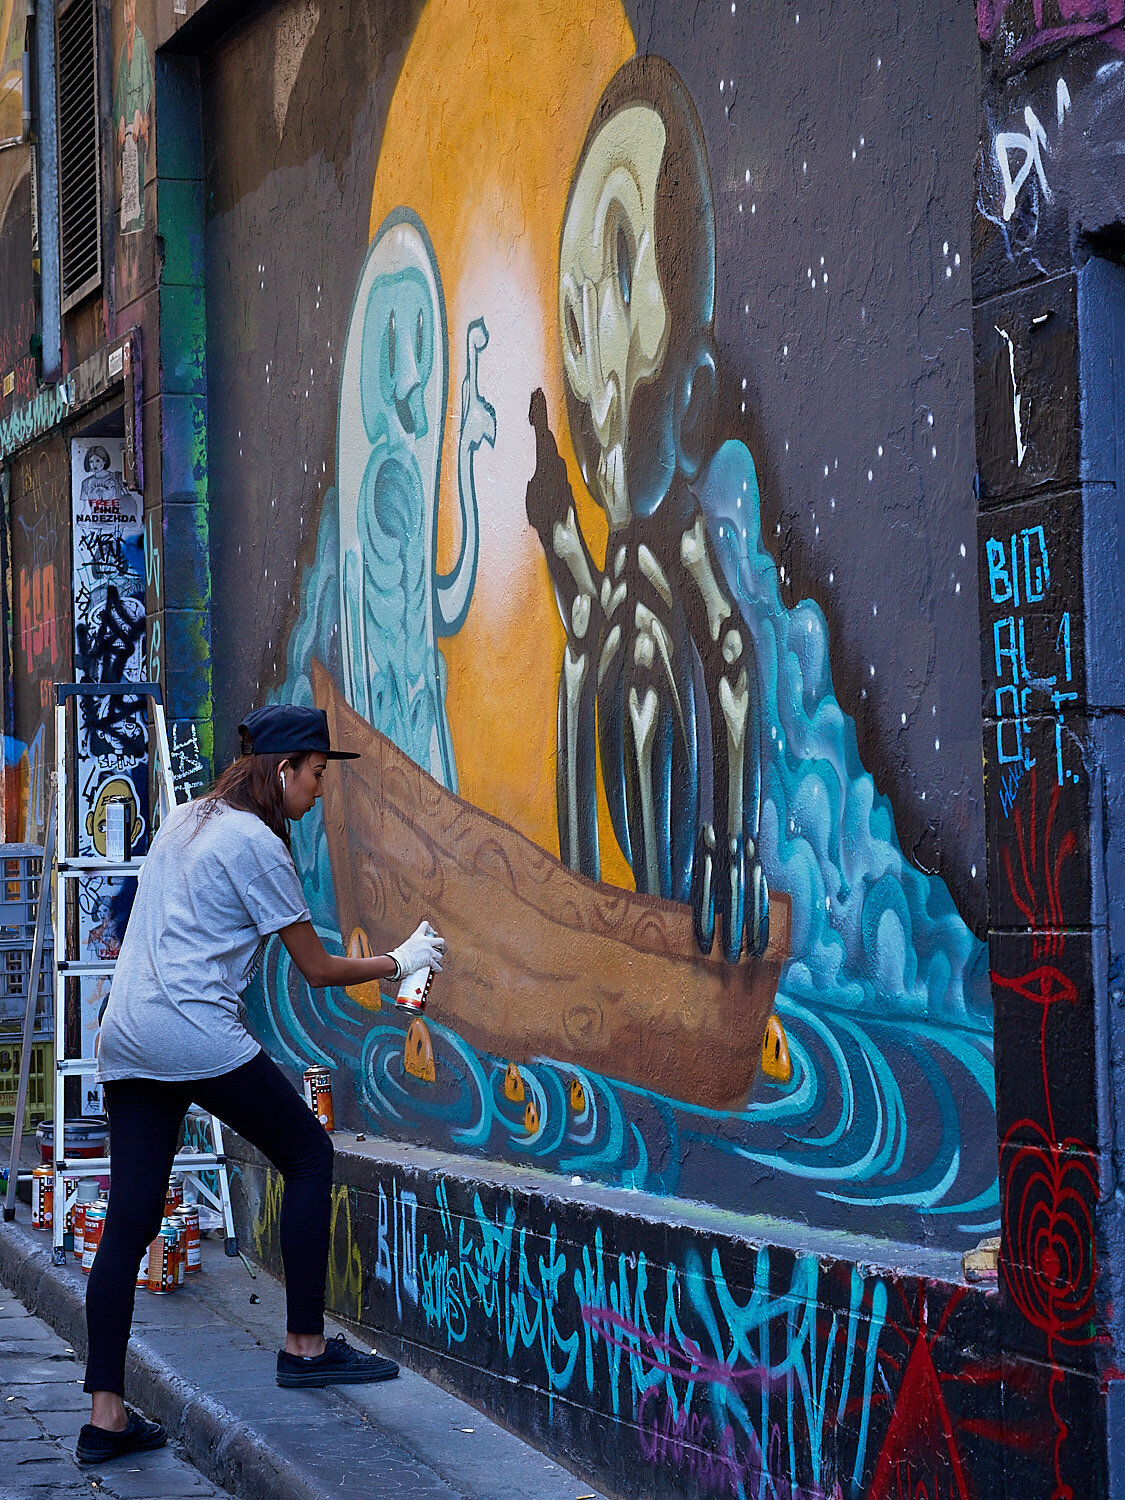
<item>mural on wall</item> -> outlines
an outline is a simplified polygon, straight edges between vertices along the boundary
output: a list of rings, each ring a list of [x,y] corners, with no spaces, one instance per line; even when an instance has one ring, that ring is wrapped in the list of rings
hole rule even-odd
[[[988,961],[941,879],[908,860],[835,691],[827,620],[813,600],[790,601],[765,537],[750,433],[720,400],[725,360],[713,324],[717,230],[708,150],[694,100],[670,62],[640,56],[623,12],[590,0],[582,19],[508,16],[470,37],[447,4],[430,0],[416,24],[386,117],[370,201],[369,238],[339,363],[335,479],[321,506],[315,558],[304,577],[282,695],[328,707],[338,736],[365,754],[329,786],[329,805],[294,833],[316,924],[336,947],[378,951],[425,911],[450,940],[450,963],[414,1026],[372,991],[309,993],[281,951],[271,951],[253,1004],[263,1039],[290,1064],[335,1063],[345,1111],[385,1132],[639,1187],[846,1227],[859,1204],[867,1231],[958,1246],[976,1242],[998,1222]],[[512,81],[547,47],[567,84],[554,109]]]
[[[149,50],[144,33],[137,23],[137,0],[123,0],[120,14],[115,10],[115,30],[119,29],[123,37],[116,65],[112,108],[118,240],[118,281],[121,298],[128,301],[137,289],[140,272],[141,239],[146,226],[145,186],[148,157],[153,133],[155,98]]]
[[[115,683],[144,680],[143,650],[145,625],[142,496],[126,486],[123,475],[124,439],[101,437],[70,442],[71,467],[74,627],[74,657],[78,682]],[[144,700],[124,695],[78,699],[77,853],[105,857],[107,803],[124,802],[126,827],[133,851],[144,852],[147,828],[147,733]],[[135,891],[135,879],[96,875],[79,881],[79,947],[91,963],[116,958]],[[98,976],[81,978],[82,1056],[92,1055],[109,980]],[[102,1114],[101,1088],[90,1079],[84,1086],[82,1102],[84,1114]]]

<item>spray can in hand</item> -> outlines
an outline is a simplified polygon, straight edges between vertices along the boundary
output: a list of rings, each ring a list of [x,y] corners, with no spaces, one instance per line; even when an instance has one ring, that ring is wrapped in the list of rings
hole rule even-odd
[[[399,987],[396,1001],[397,1005],[419,1012],[423,1009],[433,981],[434,970],[427,966],[410,974],[404,976]]]
[[[436,955],[444,950],[445,944],[427,921],[423,921],[413,935],[391,954],[402,973],[396,1000],[398,1005],[416,1012],[423,1010],[431,986],[435,970],[441,970],[441,964]]]

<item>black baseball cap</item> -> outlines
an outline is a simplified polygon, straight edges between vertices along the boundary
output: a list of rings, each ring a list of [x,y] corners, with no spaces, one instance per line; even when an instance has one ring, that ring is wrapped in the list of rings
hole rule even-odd
[[[312,753],[321,754],[330,759],[358,759],[358,752],[347,752],[331,749],[327,717],[325,710],[291,704],[280,703],[266,705],[252,711],[239,726],[243,754],[272,754],[295,755]]]

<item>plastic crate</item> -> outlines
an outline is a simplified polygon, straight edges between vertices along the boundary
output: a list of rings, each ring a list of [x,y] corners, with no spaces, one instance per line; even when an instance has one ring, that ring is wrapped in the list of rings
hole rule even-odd
[[[0,939],[0,1023],[14,1023],[22,1028],[26,993],[32,953],[32,941]],[[50,1035],[53,1031],[53,942],[47,941],[44,945],[37,992],[35,1029],[38,1034]]]
[[[32,1058],[23,1126],[24,1134],[32,1133],[39,1123],[52,1114],[51,1088],[54,1066],[54,1049],[50,1039],[32,1043]],[[22,1047],[20,1035],[0,1031],[0,1135],[12,1135]]]
[[[33,938],[37,918],[44,852],[42,847],[28,844],[0,844],[0,941],[29,941]]]

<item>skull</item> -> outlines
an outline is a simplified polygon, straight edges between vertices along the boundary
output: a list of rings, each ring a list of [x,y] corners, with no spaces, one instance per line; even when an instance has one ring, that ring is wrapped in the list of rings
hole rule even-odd
[[[560,246],[559,309],[563,361],[571,394],[587,410],[598,445],[597,490],[613,531],[624,529],[633,514],[626,470],[629,436],[629,413],[636,387],[659,374],[668,344],[669,315],[659,278],[656,254],[655,203],[658,178],[666,142],[665,125],[651,105],[636,104],[621,109],[599,131],[585,153],[570,198]]]

